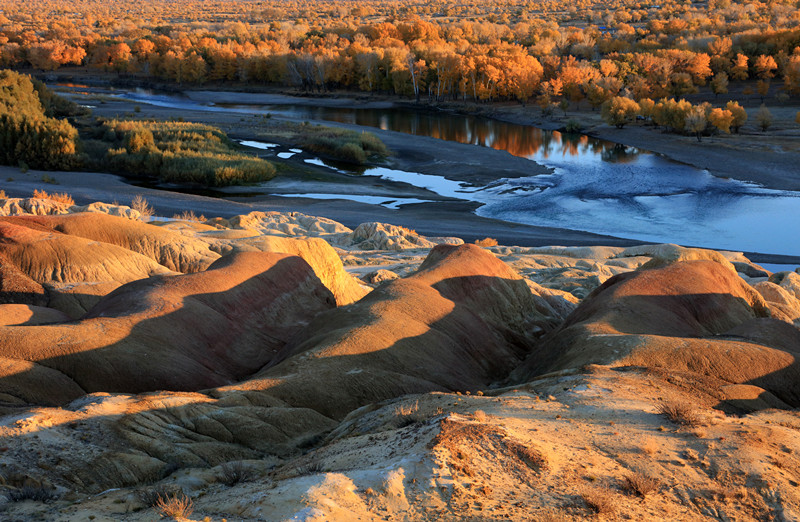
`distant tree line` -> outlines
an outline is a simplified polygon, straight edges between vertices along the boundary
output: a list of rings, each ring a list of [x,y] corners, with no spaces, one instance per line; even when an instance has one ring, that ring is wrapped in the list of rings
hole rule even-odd
[[[6,18],[0,20],[0,65],[48,70],[76,66],[148,76],[185,84],[220,82],[279,83],[307,90],[349,89],[400,94],[433,101],[450,99],[538,101],[543,107],[557,97],[579,105],[584,99],[595,108],[617,95],[635,99],[685,96],[706,85],[716,94],[726,94],[730,81],[757,80],[756,89],[763,99],[773,89],[773,79],[782,79],[781,91],[787,96],[800,94],[800,16],[795,0],[753,1],[712,0],[703,5],[676,0],[654,3],[635,0],[576,0],[472,2],[457,6],[443,2],[367,0],[345,4],[322,0],[312,10],[300,2],[269,0],[257,3],[209,2],[155,0],[139,7],[120,1],[83,0],[66,9],[54,11],[49,0],[0,0]]]

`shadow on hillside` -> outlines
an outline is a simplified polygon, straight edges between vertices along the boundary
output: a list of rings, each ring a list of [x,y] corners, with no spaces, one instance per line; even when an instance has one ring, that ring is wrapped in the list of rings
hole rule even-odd
[[[504,323],[513,289],[527,287],[524,281],[485,276],[450,277],[431,286],[411,278],[384,284],[357,303],[317,314],[310,324],[299,323],[277,335],[270,328],[279,317],[261,313],[272,303],[287,314],[284,289],[300,258],[282,258],[266,272],[221,292],[188,294],[171,308],[137,322],[130,308],[136,309],[137,292],[153,283],[149,279],[127,284],[106,297],[84,320],[60,325],[0,327],[3,355],[36,362],[27,368],[0,359],[0,393],[7,411],[29,411],[25,387],[52,388],[55,373],[80,385],[80,393],[54,394],[46,404],[63,405],[85,392],[146,393],[125,403],[122,409],[99,410],[100,422],[110,425],[102,452],[139,452],[168,466],[210,466],[238,458],[289,457],[327,434],[349,413],[362,406],[408,394],[436,391],[476,391],[504,378],[527,356],[545,361],[554,356],[541,347],[537,351],[521,325]],[[718,321],[714,311],[700,308],[734,298],[724,293],[695,296],[650,296],[638,309],[671,310],[675,321]],[[107,456],[86,462],[86,469],[104,477],[96,488],[135,484],[152,475],[152,469],[126,461],[115,465]],[[795,355],[798,350],[788,352],[786,366],[747,381],[769,390],[772,382],[799,382],[800,365]],[[152,278],[161,282],[193,277],[197,274]],[[37,429],[50,430],[67,429],[56,421]],[[124,467],[125,480],[119,479],[112,471],[116,465]],[[112,323],[130,321],[127,329],[115,330]],[[756,348],[761,346],[739,334],[737,339]],[[115,316],[104,316],[103,304],[117,311]],[[776,394],[791,406],[798,406],[799,401]],[[580,316],[577,310],[565,324],[574,325]],[[129,308],[120,308],[125,298],[132,300]],[[264,295],[273,295],[274,302],[263,303]],[[71,409],[85,407],[85,401],[77,401]],[[676,326],[673,335],[687,333]],[[668,320],[663,313],[653,319]],[[664,337],[671,331],[659,330]]]
[[[220,293],[189,295],[165,314],[133,322],[122,338],[111,324],[131,320],[139,303],[132,302],[133,312],[105,316],[104,309],[117,310],[122,297],[134,299],[152,280],[135,281],[116,290],[80,321],[57,325],[0,327],[5,357],[19,356],[36,362],[26,369],[0,363],[6,371],[0,382],[5,413],[30,411],[25,387],[53,388],[55,374],[80,386],[80,392],[51,390],[50,399],[38,403],[62,407],[73,400],[72,410],[84,407],[92,400],[78,399],[82,393],[145,393],[126,402],[122,409],[101,410],[104,420],[94,420],[114,426],[105,451],[141,451],[150,457],[179,466],[209,466],[235,459],[293,455],[334,428],[347,414],[358,407],[412,393],[477,390],[505,377],[533,348],[523,333],[494,319],[504,315],[490,309],[506,305],[493,288],[528,288],[523,281],[481,276],[447,279],[438,284],[442,292],[422,283],[403,281],[381,287],[356,304],[319,314],[310,327],[300,323],[280,337],[268,328],[268,318],[251,313],[244,325],[241,321],[249,298],[275,290],[256,277]],[[294,334],[296,346],[318,324],[323,326],[323,338],[313,338],[300,350],[287,349],[279,363],[271,362]],[[144,467],[139,475],[136,466],[122,463],[131,485],[145,476]],[[278,261],[268,272],[296,269],[295,257]],[[109,463],[96,464],[108,487],[114,474],[100,469]],[[39,430],[67,429],[55,420]],[[437,306],[433,312],[424,309],[429,302]],[[396,322],[384,323],[394,313]],[[266,365],[268,369],[246,378]]]

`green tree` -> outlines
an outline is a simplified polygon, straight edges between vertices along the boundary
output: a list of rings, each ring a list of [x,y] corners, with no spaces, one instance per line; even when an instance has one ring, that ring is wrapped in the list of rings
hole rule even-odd
[[[17,165],[24,163],[33,168],[56,170],[73,168],[77,162],[76,154],[78,137],[77,130],[66,121],[48,117],[42,104],[38,93],[30,77],[10,71],[0,71],[0,164]]]

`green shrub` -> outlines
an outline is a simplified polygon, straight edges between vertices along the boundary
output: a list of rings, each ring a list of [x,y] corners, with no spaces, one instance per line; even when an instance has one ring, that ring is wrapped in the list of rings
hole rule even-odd
[[[366,163],[367,156],[364,150],[355,143],[346,143],[337,148],[336,152],[337,158],[346,161],[353,163],[362,164]]]
[[[192,183],[213,186],[220,186],[265,181],[275,176],[274,165],[259,158],[236,152],[233,143],[220,129],[211,126],[193,123],[177,122],[119,121],[103,121],[93,135],[103,138],[99,147],[96,139],[87,144],[86,150],[91,152],[100,167],[117,172],[157,177],[163,182]]]
[[[78,132],[66,121],[53,118],[48,115],[48,110],[40,100],[40,95],[30,77],[10,71],[0,71],[0,163],[8,165],[26,164],[33,168],[55,170],[74,168],[79,162],[77,154]],[[50,95],[43,95],[50,105],[50,113],[57,114],[58,97],[49,92],[44,86],[40,85],[41,92],[46,92]]]
[[[565,129],[567,133],[580,133],[582,130],[582,125],[578,120],[574,119],[569,119],[566,123]]]
[[[303,148],[316,154],[338,160],[361,165],[366,163],[371,159],[382,159],[389,155],[389,150],[381,140],[373,134],[368,132],[357,132],[349,130],[320,126],[313,126],[302,124],[297,139]]]

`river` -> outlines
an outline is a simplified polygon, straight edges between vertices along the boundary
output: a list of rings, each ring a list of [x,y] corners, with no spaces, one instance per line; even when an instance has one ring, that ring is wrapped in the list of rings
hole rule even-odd
[[[465,115],[394,108],[359,108],[313,106],[306,98],[299,104],[238,104],[229,102],[235,94],[225,92],[224,103],[211,103],[203,99],[137,90],[114,93],[134,102],[183,109],[275,115],[310,121],[329,121],[435,138],[502,150],[552,168],[552,174],[509,179],[500,178],[485,187],[461,187],[459,183],[440,177],[380,168],[366,170],[364,174],[410,183],[447,196],[479,202],[478,215],[527,224],[580,230],[625,238],[773,254],[800,255],[800,242],[793,240],[795,230],[800,229],[800,193],[766,189],[757,185],[713,176],[709,173],[650,152],[582,135],[570,135],[529,126]],[[363,195],[351,194],[340,197],[366,202]]]

